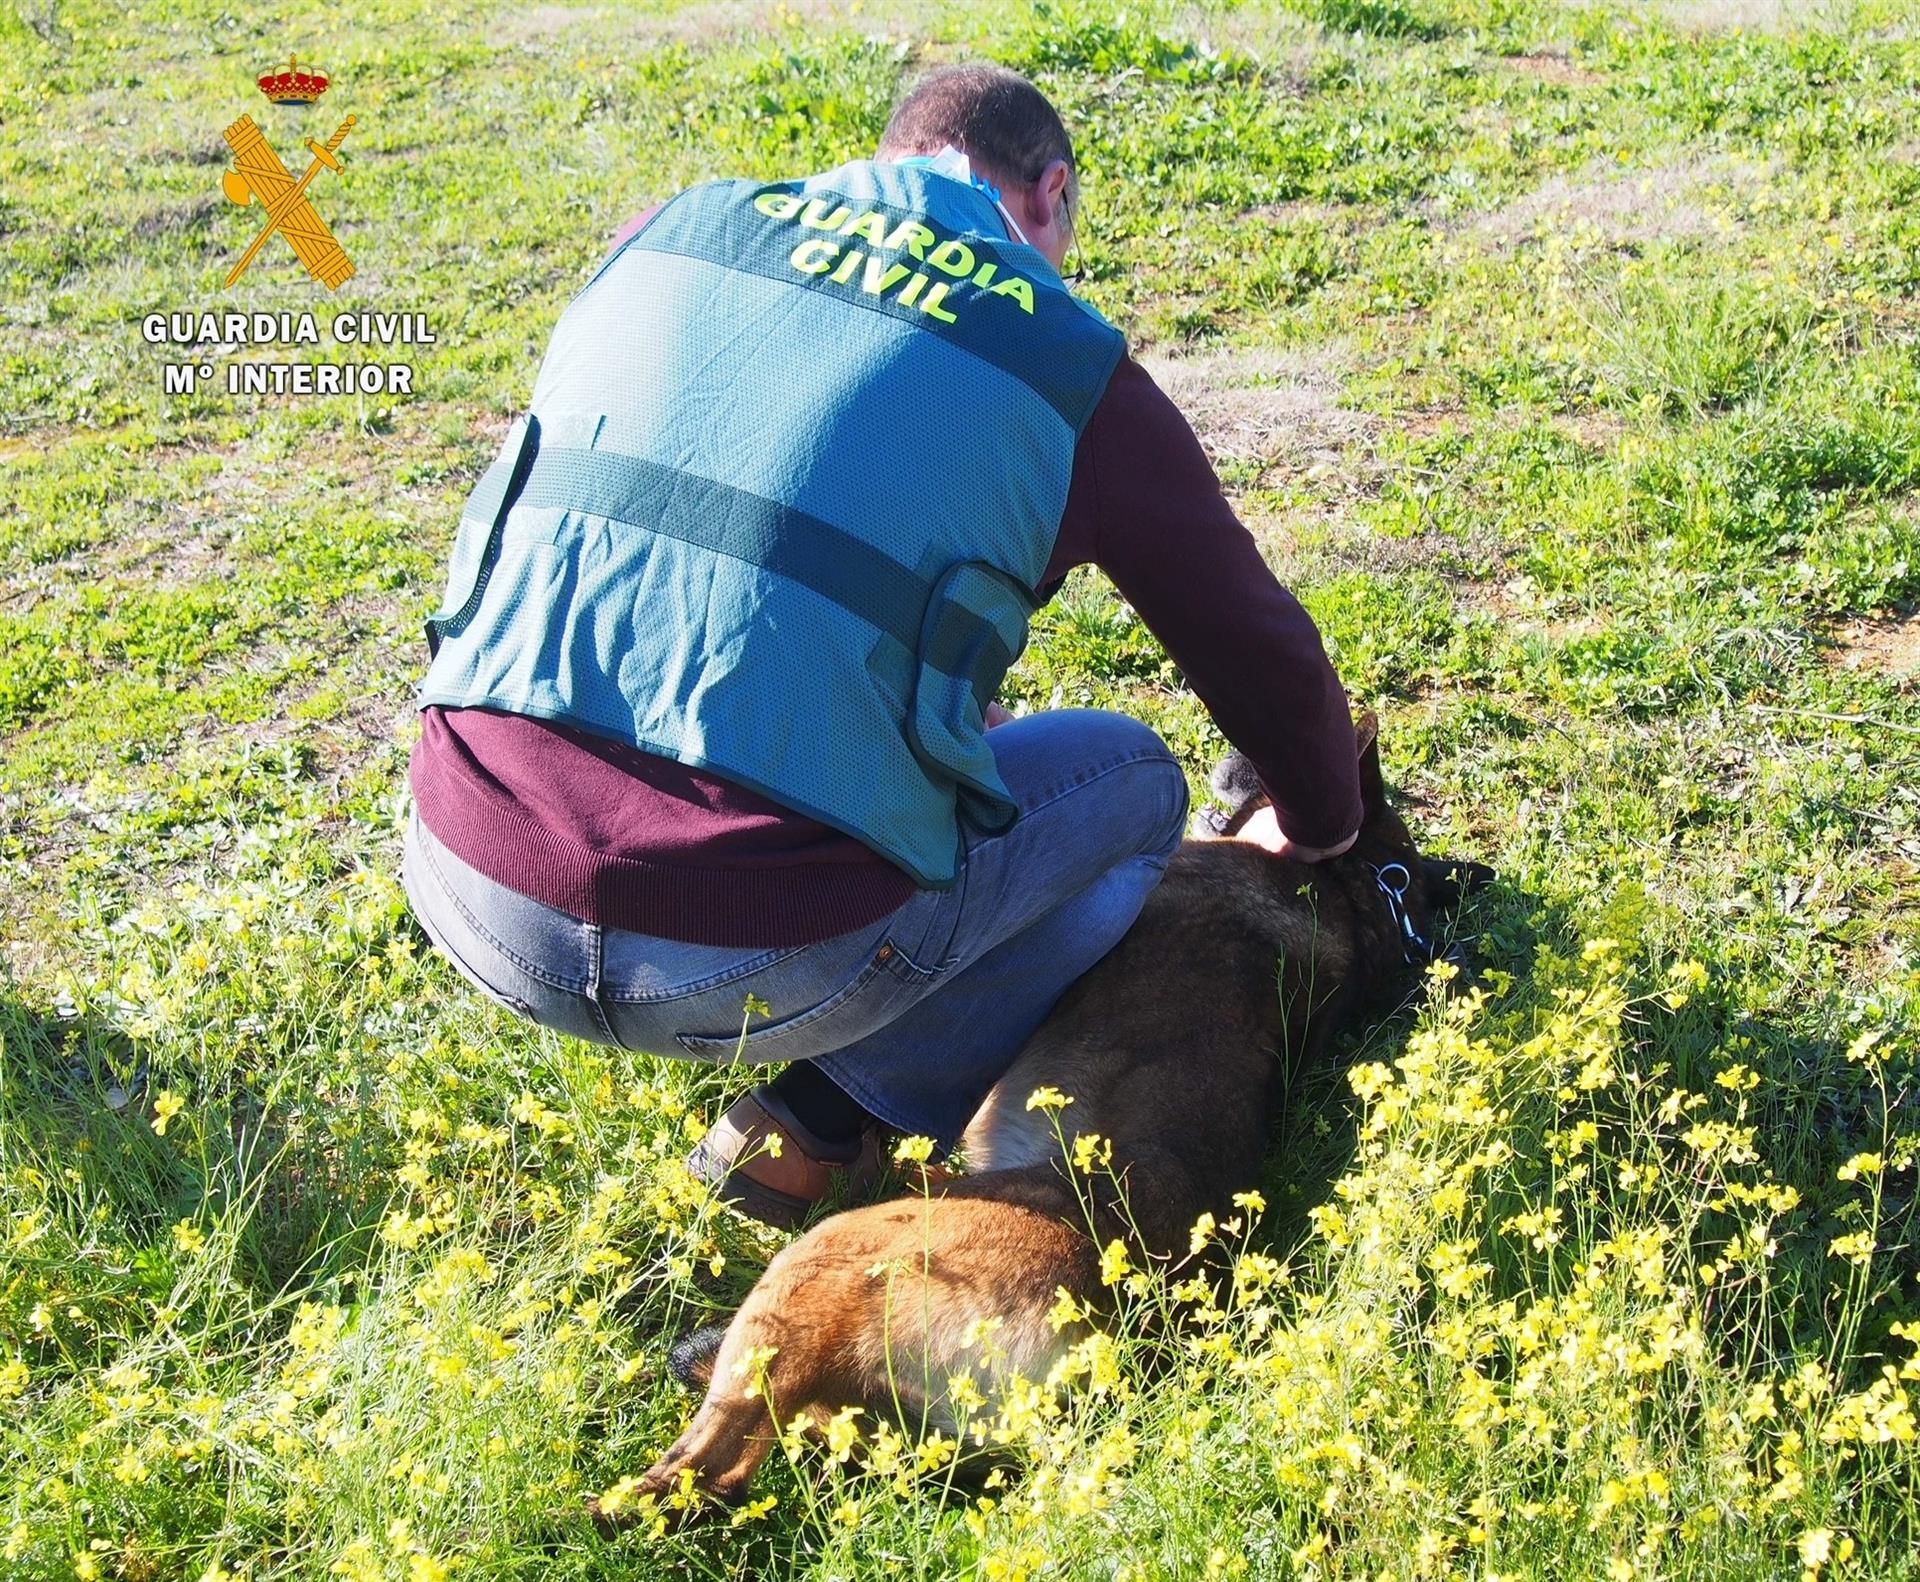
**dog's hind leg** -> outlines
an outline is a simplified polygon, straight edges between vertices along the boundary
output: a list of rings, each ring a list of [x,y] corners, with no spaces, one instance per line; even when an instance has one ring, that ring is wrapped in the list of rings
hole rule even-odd
[[[820,1235],[838,1222],[831,1221],[778,1255],[724,1330],[711,1326],[684,1338],[670,1352],[670,1367],[683,1384],[704,1388],[704,1399],[687,1428],[640,1480],[635,1495],[666,1495],[690,1468],[700,1489],[721,1501],[738,1501],[778,1436],[782,1422],[797,1413],[818,1417],[841,1372],[840,1344],[831,1327],[837,1302],[827,1288],[846,1284],[833,1256],[836,1237]]]
[[[970,1373],[990,1387],[993,1374],[1016,1370],[1030,1378],[1043,1376],[1065,1340],[1046,1319],[1059,1285],[1079,1292],[1096,1283],[1091,1245],[1059,1214],[1040,1210],[1032,1183],[1018,1183],[1020,1203],[993,1198],[990,1178],[973,1178],[965,1195],[899,1200],[837,1215],[779,1253],[714,1348],[702,1333],[676,1347],[676,1369],[706,1380],[706,1396],[685,1432],[633,1488],[634,1495],[665,1495],[690,1468],[698,1486],[720,1500],[739,1500],[786,1423],[801,1415],[818,1424],[849,1404],[929,1424],[950,1422],[944,1399],[949,1378]],[[995,1317],[999,1364],[982,1370],[974,1325]]]
[[[1231,1194],[1256,1184],[1260,1159],[1260,1134],[1253,1128],[1253,1115],[1220,1116],[1207,1139],[1208,1153],[1203,1162],[1188,1152],[1128,1138],[1116,1147],[1118,1161],[1114,1178],[1093,1181],[1094,1233],[1102,1242],[1115,1237],[1158,1261],[1189,1257],[1191,1233],[1200,1214],[1209,1211],[1224,1219],[1231,1211]]]

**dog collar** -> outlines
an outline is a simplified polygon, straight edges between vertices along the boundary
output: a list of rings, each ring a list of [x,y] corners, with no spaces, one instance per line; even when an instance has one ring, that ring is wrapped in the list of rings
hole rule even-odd
[[[1423,965],[1433,959],[1434,951],[1431,941],[1416,928],[1407,910],[1405,898],[1411,883],[1410,871],[1403,863],[1394,862],[1371,867],[1376,883],[1386,901],[1388,912],[1401,936],[1404,959],[1408,965]]]

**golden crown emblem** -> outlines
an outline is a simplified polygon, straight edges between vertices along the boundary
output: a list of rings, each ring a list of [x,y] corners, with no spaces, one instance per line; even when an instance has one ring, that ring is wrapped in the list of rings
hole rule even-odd
[[[314,103],[329,88],[329,79],[325,74],[310,68],[299,68],[297,57],[290,55],[286,66],[273,68],[257,79],[259,88],[275,104],[305,105]]]

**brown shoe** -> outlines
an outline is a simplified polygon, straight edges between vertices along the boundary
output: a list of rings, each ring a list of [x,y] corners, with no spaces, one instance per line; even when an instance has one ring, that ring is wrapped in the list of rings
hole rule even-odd
[[[750,1091],[724,1112],[686,1160],[691,1173],[714,1187],[717,1196],[751,1217],[781,1229],[796,1229],[817,1205],[832,1196],[859,1189],[877,1179],[881,1166],[880,1133],[871,1127],[856,1142],[835,1146],[814,1137],[789,1116],[778,1100],[763,1085]]]

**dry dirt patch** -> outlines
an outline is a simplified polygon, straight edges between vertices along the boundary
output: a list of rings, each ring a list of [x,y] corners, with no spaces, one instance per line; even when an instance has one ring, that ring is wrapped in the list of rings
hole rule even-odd
[[[1606,629],[1606,618],[1591,610],[1544,607],[1529,579],[1482,577],[1459,584],[1457,595],[1462,613],[1481,613],[1491,617],[1511,631],[1537,632],[1558,645],[1595,635]]]
[[[1761,188],[1769,172],[1768,166],[1721,157],[1692,157],[1649,169],[1623,170],[1604,161],[1594,161],[1571,175],[1553,177],[1532,193],[1465,223],[1466,230],[1501,245],[1516,245],[1549,230],[1591,229],[1603,243],[1615,246],[1712,236],[1731,228],[1738,204]]]
[[[1590,409],[1555,415],[1551,420],[1553,427],[1588,449],[1607,453],[1629,432],[1631,426],[1622,414],[1608,409]]]
[[[837,28],[894,32],[917,29],[932,18],[932,8],[918,0],[891,0],[883,14],[843,0],[706,0],[702,3],[639,14],[617,6],[541,6],[505,17],[489,41],[498,46],[544,47],[596,40],[651,44],[678,43],[695,46],[730,37],[775,35],[784,26],[799,26],[810,31]]]
[[[1242,219],[1260,219],[1283,224],[1336,224],[1351,217],[1353,211],[1347,206],[1303,200],[1296,200],[1279,203],[1257,205],[1240,212]]]
[[[1371,415],[1342,408],[1337,395],[1346,357],[1336,348],[1321,348],[1309,353],[1248,350],[1184,357],[1148,356],[1142,364],[1190,421],[1212,460],[1303,471],[1338,463],[1349,446],[1372,437],[1379,421]]]
[[[1873,672],[1901,681],[1920,678],[1920,611],[1901,618],[1879,621],[1860,620],[1847,623],[1836,632],[1834,663],[1843,670]]]
[[[1695,32],[1716,32],[1736,29],[1753,32],[1787,31],[1818,19],[1827,7],[1807,5],[1804,0],[1664,0],[1653,9],[1663,14],[1679,29]]]
[[[1737,30],[1768,33],[1805,31],[1843,23],[1848,14],[1839,0],[1649,0],[1640,7],[1647,15],[1664,19],[1682,32],[1707,33]]]
[[[1603,80],[1600,74],[1575,63],[1567,51],[1548,48],[1502,58],[1501,65],[1507,70],[1545,83],[1562,86],[1590,86]]]
[[[1216,3],[1185,6],[1171,16],[1164,31],[1175,38],[1189,38],[1214,51],[1237,50],[1259,62],[1270,80],[1284,81],[1303,92],[1325,32],[1319,24],[1278,6],[1221,6]]]
[[[590,29],[610,13],[605,7],[546,5],[515,11],[503,18],[490,41],[496,44],[519,44],[540,43]]]
[[[1258,540],[1275,548],[1283,581],[1314,582],[1357,571],[1380,577],[1439,577],[1450,585],[1462,615],[1482,607],[1477,595],[1504,567],[1502,546],[1491,533],[1473,533],[1464,538],[1433,531],[1389,536],[1331,512],[1317,517],[1294,510],[1283,517],[1256,518],[1248,521]]]

